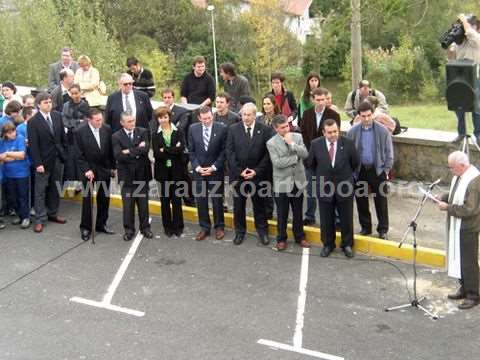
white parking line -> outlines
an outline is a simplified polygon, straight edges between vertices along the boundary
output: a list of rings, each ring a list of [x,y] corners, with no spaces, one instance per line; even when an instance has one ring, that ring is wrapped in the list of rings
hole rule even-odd
[[[263,339],[258,340],[257,343],[263,345],[268,346],[274,349],[278,349],[297,353],[325,360],[344,360],[344,358],[333,355],[307,349],[303,348],[303,338],[304,316],[307,294],[308,273],[310,253],[310,249],[306,248],[303,248],[301,267],[299,287],[299,294],[297,304],[296,326],[293,338],[293,345],[285,344],[269,340]]]
[[[259,339],[258,343],[263,345],[268,346],[274,349],[278,349],[297,353],[321,359],[328,360],[344,360],[344,358],[329,354],[324,353],[303,348],[280,343],[273,341],[263,339]]]
[[[303,248],[302,260],[301,267],[301,272],[299,286],[299,294],[297,306],[296,326],[294,335],[293,340],[293,346],[298,348],[302,348],[303,338],[304,314],[307,294],[306,290],[308,279],[309,258],[310,252],[308,248]]]
[[[128,252],[114,277],[114,278],[101,302],[96,301],[79,297],[74,297],[70,298],[70,301],[101,308],[113,311],[120,312],[140,317],[144,316],[145,312],[127,308],[111,304],[112,299],[121,281],[127,270],[129,265],[135,254],[143,238],[143,236],[139,230]],[[151,218],[149,220],[151,223]]]

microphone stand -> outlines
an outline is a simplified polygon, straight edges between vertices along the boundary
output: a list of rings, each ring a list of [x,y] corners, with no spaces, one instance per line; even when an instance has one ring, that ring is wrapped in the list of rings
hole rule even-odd
[[[432,318],[432,319],[436,320],[438,319],[438,315],[429,311],[420,303],[427,299],[425,296],[420,298],[417,297],[417,237],[416,239],[417,222],[416,222],[421,213],[428,198],[426,194],[430,194],[434,186],[439,182],[435,182],[430,185],[427,193],[423,195],[423,197],[419,203],[413,218],[411,220],[398,246],[400,249],[402,246],[410,230],[412,230],[413,238],[413,259],[412,263],[413,271],[413,299],[408,303],[396,306],[384,308],[386,312],[388,312],[413,307],[419,309]]]

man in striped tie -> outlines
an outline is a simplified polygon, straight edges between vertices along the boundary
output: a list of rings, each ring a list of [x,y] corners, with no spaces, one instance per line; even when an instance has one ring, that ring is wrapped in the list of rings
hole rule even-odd
[[[210,234],[212,225],[210,221],[208,199],[212,198],[215,235],[216,239],[220,240],[224,238],[224,215],[223,211],[225,148],[227,133],[227,128],[223,123],[213,121],[213,115],[210,107],[204,106],[198,110],[198,116],[199,122],[192,125],[189,130],[189,142],[188,140],[190,159],[193,170],[193,177],[194,195],[196,199],[199,220],[200,230],[196,236],[197,241],[203,240]]]

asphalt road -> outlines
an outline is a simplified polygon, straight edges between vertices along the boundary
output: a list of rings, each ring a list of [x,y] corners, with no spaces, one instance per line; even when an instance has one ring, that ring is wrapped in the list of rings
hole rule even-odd
[[[69,301],[74,296],[101,301],[132,244],[122,241],[121,212],[112,209],[110,223],[118,235],[98,235],[96,246],[80,241],[78,227],[80,206],[73,202],[63,202],[61,211],[69,220],[67,225],[49,224],[42,235],[10,227],[0,232],[0,360],[109,359],[121,360],[194,359],[315,359],[301,353],[275,349],[258,343],[261,338],[292,346],[295,333],[303,335],[302,348],[354,360],[457,359],[476,357],[480,350],[480,307],[467,311],[457,310],[454,302],[446,300],[446,294],[454,289],[455,283],[442,272],[428,268],[419,268],[419,294],[428,296],[426,307],[440,313],[440,320],[434,321],[415,308],[394,312],[385,312],[384,307],[409,302],[404,276],[411,280],[412,272],[409,264],[358,255],[354,260],[348,260],[338,251],[327,259],[318,257],[320,248],[312,248],[309,263],[303,326],[299,332],[296,325],[302,257],[302,250],[294,246],[285,254],[258,245],[254,236],[250,236],[242,246],[233,246],[231,231],[225,241],[206,240],[202,242],[194,241],[196,224],[188,224],[182,238],[164,238],[159,218],[153,218],[152,228],[157,237],[150,240],[142,239],[110,303],[146,313],[141,317]],[[19,278],[39,267],[29,275]]]

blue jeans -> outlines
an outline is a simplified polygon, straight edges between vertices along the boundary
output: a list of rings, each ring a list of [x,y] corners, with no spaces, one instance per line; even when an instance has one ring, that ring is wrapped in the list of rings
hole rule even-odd
[[[8,202],[11,203],[20,219],[26,219],[30,218],[30,204],[29,189],[30,191],[29,176],[24,178],[6,178],[6,185]]]
[[[304,216],[306,220],[309,220],[316,221],[316,214],[317,204],[316,197],[314,191],[314,185],[312,179],[315,175],[314,170],[309,168],[305,168],[305,172],[307,180],[307,188],[306,186],[307,194],[307,208]]]
[[[458,111],[455,111],[457,118],[457,130],[459,135],[466,135],[466,133],[465,113],[466,112],[457,110]],[[477,138],[480,137],[480,113],[472,112],[473,129],[473,133]]]

